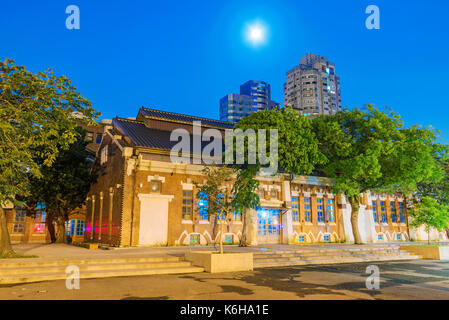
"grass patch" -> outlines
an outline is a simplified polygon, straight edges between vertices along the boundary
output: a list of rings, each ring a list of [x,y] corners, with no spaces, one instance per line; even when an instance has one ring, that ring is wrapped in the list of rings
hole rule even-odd
[[[10,252],[10,253],[0,255],[0,259],[7,259],[24,258],[39,258],[39,256],[35,255],[26,255],[18,254],[14,252]]]

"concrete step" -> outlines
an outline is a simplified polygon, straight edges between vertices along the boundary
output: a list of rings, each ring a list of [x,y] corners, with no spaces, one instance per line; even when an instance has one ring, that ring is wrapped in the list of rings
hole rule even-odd
[[[285,257],[304,257],[302,258],[311,257],[334,256],[358,256],[381,255],[390,255],[399,254],[402,252],[398,250],[387,250],[383,251],[338,251],[318,252],[296,253],[291,253],[269,254],[259,254],[261,253],[254,254],[254,258],[264,258]]]
[[[170,262],[151,262],[127,263],[95,264],[91,264],[77,265],[81,272],[87,271],[114,270],[146,269],[159,268],[184,267],[188,267],[191,266],[191,263],[187,261],[174,261]],[[66,264],[68,265],[48,266],[32,267],[8,268],[0,269],[0,277],[11,275],[24,275],[48,273],[65,273],[66,267],[74,264]]]
[[[101,259],[66,259],[39,261],[18,261],[20,262],[12,261],[0,261],[0,269],[14,268],[27,267],[38,267],[61,266],[74,265],[101,264],[109,264],[114,263],[118,264],[123,263],[138,263],[145,262],[149,263],[154,262],[169,262],[184,261],[184,257],[170,256],[165,256],[161,257],[152,257],[130,258],[123,258]]]
[[[157,268],[141,269],[119,270],[112,270],[90,271],[80,272],[80,279],[87,279],[100,278],[113,277],[136,276],[146,275],[167,274],[174,274],[193,273],[204,272],[203,268],[191,266],[184,267],[173,267]],[[45,281],[56,280],[63,280],[67,279],[67,274],[59,272],[54,273],[46,273],[31,275],[16,275],[0,276],[0,284],[10,284],[25,283]]]
[[[314,259],[306,260],[302,259],[294,260],[286,260],[272,261],[268,259],[261,261],[254,261],[254,268],[277,267],[285,266],[306,265],[336,264],[343,263],[371,262],[378,261],[390,261],[407,260],[411,260],[418,259],[418,256],[406,255],[394,255],[392,256],[373,256],[365,258],[366,257],[351,257],[353,258],[346,257],[327,259]]]
[[[365,252],[369,253],[384,252],[395,252],[399,251],[399,248],[383,248],[375,249],[367,248],[365,249],[320,249],[298,250],[293,250],[273,251],[259,252],[255,252],[254,255],[271,255],[294,254],[318,254],[316,253],[325,254],[331,254],[336,252],[345,253],[349,253],[353,252],[358,253]]]

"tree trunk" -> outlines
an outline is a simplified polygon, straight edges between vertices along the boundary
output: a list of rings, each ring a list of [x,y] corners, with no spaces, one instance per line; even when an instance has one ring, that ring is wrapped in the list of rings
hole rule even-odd
[[[403,212],[404,218],[406,222],[407,231],[408,241],[410,241],[410,232],[409,228],[408,213],[408,196],[404,194],[403,195],[404,200],[403,207]]]
[[[6,213],[0,204],[0,255],[5,255],[14,253],[11,246],[9,234],[7,227]]]
[[[430,228],[427,229],[428,241],[428,245],[430,245]]]
[[[239,244],[240,247],[246,247],[248,246],[247,241],[247,232],[246,228],[247,224],[247,211],[249,210],[245,210],[245,211],[242,215],[243,222],[242,227],[242,231],[241,238]]]
[[[358,214],[360,206],[358,195],[354,197],[348,197],[348,199],[351,205],[351,222],[354,239],[354,243],[357,244],[362,244],[361,236],[360,235],[358,225]]]
[[[67,243],[67,240],[65,226],[65,222],[63,218],[59,217],[56,220],[56,239],[55,243]]]
[[[55,243],[56,241],[56,233],[54,225],[54,221],[52,217],[47,213],[47,218],[46,222],[48,231],[50,236],[51,242],[51,243]]]
[[[223,254],[223,238],[224,228],[224,224],[225,220],[221,219],[220,218],[221,224],[220,241],[220,254]],[[222,215],[221,218],[223,217]]]

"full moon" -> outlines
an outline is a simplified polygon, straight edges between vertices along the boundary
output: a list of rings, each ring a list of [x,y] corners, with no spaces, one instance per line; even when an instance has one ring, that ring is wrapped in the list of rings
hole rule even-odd
[[[256,23],[249,24],[246,28],[246,37],[248,42],[254,46],[257,46],[263,44],[266,40],[266,28],[260,23],[256,22]]]

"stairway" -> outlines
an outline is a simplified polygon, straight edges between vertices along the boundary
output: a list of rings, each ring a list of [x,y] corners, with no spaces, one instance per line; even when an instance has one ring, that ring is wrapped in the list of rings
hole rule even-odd
[[[302,265],[312,265],[361,262],[386,261],[409,260],[418,259],[418,257],[409,253],[399,249],[399,245],[379,245],[369,246],[332,247],[327,248],[323,247],[306,247],[302,248],[294,247],[284,250],[268,250],[254,253],[254,268]]]
[[[126,258],[70,260],[36,261],[27,261],[15,262],[10,260],[0,262],[0,284],[12,284],[67,279],[69,275],[66,271],[67,266],[78,266],[80,273],[80,279],[99,278],[126,276],[191,273],[204,272],[203,268],[192,266],[191,262],[185,261],[183,257],[166,256],[166,257]]]

